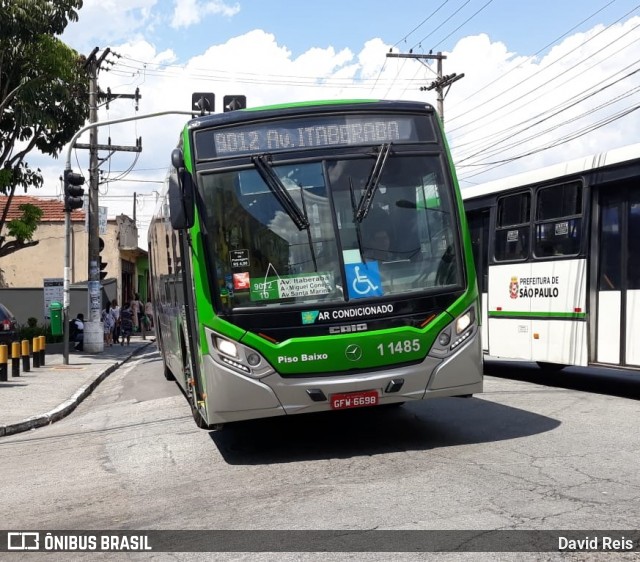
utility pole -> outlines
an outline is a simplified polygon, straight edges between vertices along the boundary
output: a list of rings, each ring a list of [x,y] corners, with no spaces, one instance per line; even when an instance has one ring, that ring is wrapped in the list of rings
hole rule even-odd
[[[90,127],[90,133],[89,144],[73,144],[74,148],[89,149],[89,181],[88,238],[88,315],[84,327],[84,351],[90,353],[101,353],[104,349],[103,326],[101,321],[102,299],[100,268],[99,211],[99,150],[141,152],[142,148],[140,138],[136,141],[136,146],[130,147],[98,144],[98,127]],[[87,58],[84,67],[88,71],[90,81],[89,96],[89,104],[90,108],[89,123],[94,125],[98,120],[98,101],[105,96],[100,93],[98,83],[98,73],[111,49],[107,48],[98,56],[99,47],[95,47]],[[134,95],[122,94],[112,96],[109,88],[107,103],[112,99],[123,97],[129,97],[136,100],[136,109],[140,98],[139,89]]]
[[[83,127],[75,133],[70,142],[67,151],[65,163],[64,176],[67,180],[65,186],[69,183],[77,187],[82,183],[79,176],[71,171],[71,154],[77,139],[88,130],[110,125],[139,120],[153,118],[168,115],[183,115],[192,116],[192,111],[169,110],[148,114],[100,122],[95,122]],[[70,296],[70,248],[71,230],[70,225],[69,212],[67,212],[65,219],[65,238],[64,291],[64,313],[65,323],[64,328],[65,332],[64,341],[65,349],[64,354],[65,360],[65,364],[68,364],[68,347],[69,343],[68,330],[68,320],[69,316],[68,312]],[[103,350],[103,335],[101,334],[100,344]],[[73,208],[79,208],[79,206],[73,206]]]
[[[104,339],[101,318],[101,296],[98,261],[99,257],[99,227],[98,220],[99,208],[98,185],[98,138],[97,127],[90,128],[89,159],[88,258],[88,315],[84,324],[84,350],[89,353],[102,352]],[[97,100],[98,86],[97,77],[100,65],[108,52],[107,48],[99,58],[97,46],[88,57],[85,66],[89,74],[90,83],[89,96],[90,115],[88,121],[92,124],[97,122]]]
[[[142,148],[141,141],[140,136],[136,141],[135,146],[112,145],[110,137],[107,144],[98,144],[97,141],[95,145],[82,143],[76,143],[74,148],[87,149],[91,150],[93,146],[99,150],[106,150],[112,153],[116,151],[129,152],[141,152]],[[137,87],[134,94],[113,94],[108,86],[106,93],[100,91],[96,82],[97,97],[97,101],[101,101],[106,100],[105,108],[109,110],[109,105],[112,100],[121,99],[132,99],[136,101],[135,110],[138,111],[138,104],[141,98],[140,90]]]
[[[432,82],[429,86],[420,87],[420,91],[427,91],[435,89],[437,93],[437,111],[444,126],[444,99],[449,90],[451,85],[456,81],[464,77],[464,73],[459,75],[455,73],[449,75],[443,76],[443,72],[442,61],[448,57],[440,52],[436,54],[415,54],[387,53],[386,57],[397,58],[411,58],[417,60],[429,68],[427,64],[423,60],[437,60],[437,79]],[[444,92],[444,88],[447,88],[447,93]]]

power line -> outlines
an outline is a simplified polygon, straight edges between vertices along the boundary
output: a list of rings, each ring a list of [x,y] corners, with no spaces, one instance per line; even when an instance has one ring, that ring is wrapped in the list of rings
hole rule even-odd
[[[443,42],[461,28],[489,5],[494,0],[489,0],[484,5],[444,38],[429,51],[429,55]],[[414,54],[413,52],[416,47],[421,48],[424,40],[443,26],[443,25],[464,8],[469,2],[468,0],[461,6],[448,18],[438,26],[434,30],[415,45],[409,49],[409,54]],[[394,79],[397,80],[407,61],[403,61],[402,65],[398,70]],[[424,21],[428,19],[442,8],[446,2],[444,2],[433,12]],[[408,82],[401,94],[404,95],[410,85]],[[393,85],[393,82],[387,89],[385,96],[389,93]],[[418,69],[415,73],[412,80],[414,80],[418,74]],[[423,63],[425,67],[434,72],[429,66]],[[399,43],[396,43],[389,52],[392,53],[392,49]],[[441,73],[437,78],[442,79]],[[440,114],[442,117],[443,113],[441,110]],[[386,58],[383,67],[386,65]],[[438,104],[440,101],[440,96],[438,99]],[[424,91],[424,87],[420,89]],[[381,68],[380,75],[382,70]]]
[[[240,83],[299,86],[310,86],[355,87],[359,88],[368,87],[370,83],[374,83],[378,79],[368,78],[334,78],[323,76],[308,76],[263,74],[221,70],[221,69],[187,69],[177,65],[159,64],[157,69],[144,68],[148,75],[156,76],[185,78],[185,74],[195,79],[203,79],[213,81],[232,81]],[[114,69],[122,68],[140,71],[139,67],[121,62]],[[153,64],[126,57],[122,58],[144,65]],[[120,72],[130,74],[130,70],[121,71]],[[381,82],[395,82],[390,79]],[[323,82],[318,85],[318,81]]]
[[[637,74],[640,70],[639,68],[615,80],[596,89],[592,86],[581,92],[573,95],[570,99],[547,110],[531,117],[512,126],[480,139],[476,139],[469,144],[475,145],[490,144],[490,149],[493,150],[502,143],[508,140],[513,140],[514,137],[524,132],[530,131],[533,127],[558,115],[572,108],[619,83]],[[479,150],[475,153],[464,157],[462,162],[483,153],[489,150],[484,148]],[[635,65],[639,63],[634,62],[604,80],[610,80],[615,76]],[[497,141],[495,137],[501,137]],[[539,121],[532,122],[537,119]]]
[[[477,138],[471,141],[452,145],[456,150],[462,148],[460,147],[477,145],[488,141],[502,134],[506,134],[537,117],[548,113],[563,104],[559,104],[542,113],[523,121],[517,123],[494,133],[488,136]],[[576,77],[569,77],[564,81],[556,85],[555,90],[550,90],[538,97],[539,100],[543,95],[554,94],[558,91],[567,91],[562,89],[563,86],[576,79]],[[509,112],[499,114],[502,119],[510,115],[531,105],[530,102],[525,102],[520,105],[511,109]],[[596,60],[593,64],[580,71],[580,63],[571,70],[577,70],[583,75],[596,66],[601,64],[602,61]],[[602,54],[610,46],[638,27],[638,25],[600,50],[599,53]],[[620,48],[607,56],[610,58],[634,44],[630,43]],[[635,62],[616,72],[606,79],[609,79],[629,68],[636,63]],[[583,95],[596,86],[591,86],[578,94],[572,94],[571,98],[574,99],[578,95]],[[485,127],[479,126],[465,132],[465,136]],[[547,84],[564,75],[565,74],[561,74],[547,82]]]
[[[498,167],[528,156],[548,150],[576,139],[612,123],[640,109],[640,104],[638,104],[606,118],[594,124],[592,124],[580,130],[564,136],[549,144],[512,157],[482,164],[477,164],[477,166],[492,166],[465,177],[459,181],[467,181],[469,178],[478,176]],[[471,165],[464,165],[460,167],[463,168]]]
[[[431,48],[434,50],[447,39],[450,37],[486,8],[490,4],[494,1],[492,0],[488,0],[483,6],[463,22],[439,42]]]
[[[491,149],[480,152],[484,158],[489,158],[498,154],[508,151],[529,141],[538,138],[544,134],[556,131],[562,127],[588,116],[593,116],[596,112],[606,108],[640,91],[640,86],[638,86],[616,97],[611,99],[595,108],[588,110],[579,115],[573,117],[553,126],[543,130],[538,130],[534,132],[529,136],[512,143],[508,147],[498,148],[493,144]],[[464,162],[473,158],[469,157],[461,160],[457,160],[459,166],[464,167]],[[536,125],[556,115],[555,114],[539,121]],[[468,164],[469,166],[482,165],[481,163],[478,164]]]
[[[458,106],[462,104],[469,99],[474,98],[481,92],[490,92],[492,95],[492,101],[508,93],[512,92],[514,88],[531,79],[545,71],[556,62],[579,48],[604,32],[638,9],[640,5],[636,5],[633,9],[628,12],[596,34],[552,63],[548,66],[541,69],[520,82],[496,94],[489,86],[495,86],[495,84],[534,58],[543,51],[556,43],[578,27],[596,15],[611,4],[617,0],[611,0],[610,2],[574,26],[569,30],[539,50],[532,56],[527,58],[511,69],[485,85],[459,102]],[[470,109],[452,117],[450,121],[454,121],[481,107],[486,107],[486,101],[478,104]],[[460,127],[466,126],[479,120],[480,118],[466,123]],[[530,90],[526,95],[534,90]],[[451,131],[457,130],[457,128]]]
[[[447,18],[439,25],[428,34],[415,44],[412,48],[413,49],[421,45],[423,41],[432,35],[437,31],[452,18],[458,13],[468,4],[469,4],[470,0],[466,0],[462,5]]]
[[[586,112],[577,117],[573,117],[553,127],[543,131],[537,130],[526,138],[514,141],[514,138],[525,132],[531,132],[532,128],[574,107],[608,88],[629,78],[639,72],[635,70],[608,84],[602,85],[602,80],[596,90],[596,85],[586,88],[581,94],[572,94],[571,98],[535,116],[481,138],[477,138],[463,145],[469,148],[474,146],[479,147],[475,153],[466,155],[461,159],[458,153],[456,157],[457,164],[462,168],[473,165],[485,167],[482,171],[473,175],[477,176],[494,168],[488,168],[490,163],[482,163],[481,159],[486,159],[501,153],[507,153],[520,145],[537,137],[588,116],[636,93],[636,87]],[[573,66],[569,72],[579,72],[585,76],[585,71],[602,62],[594,62],[585,69],[581,69],[581,65],[588,61],[593,61],[594,55],[590,53]],[[601,55],[614,44],[637,29],[640,23],[608,43],[604,48],[596,52]],[[609,123],[605,120],[603,124],[593,128],[587,127],[578,131],[577,136],[583,136]],[[611,80],[625,70],[635,65],[635,59],[633,63],[614,73],[604,80]],[[522,99],[533,92],[529,91],[508,104],[503,105],[497,111]],[[527,106],[531,106],[531,102],[523,102],[517,107],[512,109],[509,114]],[[625,116],[634,111],[633,107],[629,112],[626,108],[619,116],[614,115],[614,121]],[[614,24],[583,42],[579,47],[587,43],[595,37],[612,28]],[[556,80],[568,73],[560,73],[546,83]],[[481,162],[465,164],[472,158],[480,159]],[[546,148],[539,148],[536,153],[558,145],[554,144]],[[461,145],[452,144],[454,154]],[[573,78],[562,81],[562,85],[576,79],[574,76]],[[631,43],[617,50],[614,54],[632,45]],[[486,115],[482,118],[498,115],[495,110],[490,115]],[[518,159],[530,155],[526,153],[514,158]],[[469,134],[480,127],[476,127],[464,134]],[[536,92],[538,100],[541,96],[539,89]],[[505,146],[500,146],[507,141],[513,141]],[[562,137],[572,141],[574,137]],[[508,157],[504,162],[513,161]],[[531,123],[535,118],[540,121]],[[500,163],[493,167],[504,164]],[[463,128],[459,127],[453,131]],[[558,85],[555,91],[559,90]],[[581,98],[576,99],[577,95]]]
[[[400,40],[395,43],[392,48],[397,46],[400,43],[407,40],[409,36],[415,32],[434,16],[438,11],[447,4],[449,0],[446,0],[441,4],[432,12],[408,33]]]

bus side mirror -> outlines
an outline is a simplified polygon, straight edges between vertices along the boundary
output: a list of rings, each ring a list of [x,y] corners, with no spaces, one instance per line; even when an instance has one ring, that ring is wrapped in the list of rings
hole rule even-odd
[[[171,161],[173,166],[178,170],[184,167],[184,158],[182,150],[176,147],[171,154]]]
[[[170,174],[168,194],[171,225],[174,230],[184,230],[192,227],[194,223],[195,202],[194,191],[194,187],[191,175],[184,167],[172,170]]]

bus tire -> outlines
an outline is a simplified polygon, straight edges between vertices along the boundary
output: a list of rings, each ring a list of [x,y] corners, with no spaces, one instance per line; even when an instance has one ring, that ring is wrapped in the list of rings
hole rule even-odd
[[[558,372],[565,368],[567,365],[554,363],[537,361],[538,367],[543,370],[549,372]]]
[[[192,415],[195,422],[198,428],[207,430],[210,429],[209,425],[207,424],[202,416],[195,406],[191,405]]]
[[[189,399],[192,415],[195,423],[198,428],[210,431],[214,431],[223,429],[224,424],[208,424],[202,416],[193,401],[193,398]],[[191,397],[193,397],[193,390],[191,392]]]
[[[164,376],[166,380],[171,381],[175,381],[175,377],[171,371],[165,363],[164,368]]]
[[[210,427],[200,413],[197,406],[197,398],[195,388],[187,383],[186,387],[187,389],[187,397],[194,421],[198,428],[208,430]],[[187,382],[192,376],[190,363],[186,351],[186,346],[183,338],[181,338],[181,345],[183,365],[183,371]]]

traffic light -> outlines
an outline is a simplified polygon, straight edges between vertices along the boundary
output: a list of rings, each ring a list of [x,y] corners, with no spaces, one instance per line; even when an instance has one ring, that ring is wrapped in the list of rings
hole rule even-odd
[[[83,205],[83,201],[84,189],[81,187],[85,181],[84,177],[80,174],[72,172],[70,169],[64,169],[64,208],[66,212],[70,212],[75,209],[80,209]]]
[[[192,111],[198,111],[199,115],[203,116],[208,113],[213,113],[215,108],[215,93],[192,93]]]
[[[107,275],[106,266],[107,268],[107,262],[103,262],[101,256],[99,256],[100,278],[102,281]],[[99,253],[103,252],[104,246],[104,240],[101,238],[99,238]]]
[[[223,97],[223,102],[224,112],[232,111],[246,108],[246,96],[240,95],[228,95]]]

